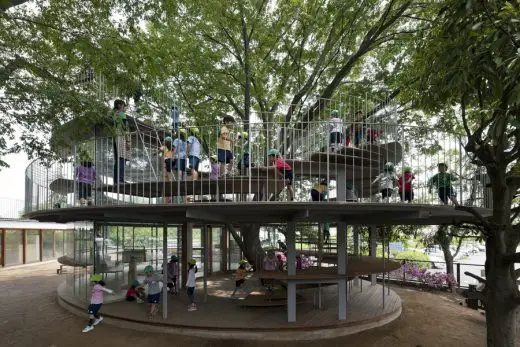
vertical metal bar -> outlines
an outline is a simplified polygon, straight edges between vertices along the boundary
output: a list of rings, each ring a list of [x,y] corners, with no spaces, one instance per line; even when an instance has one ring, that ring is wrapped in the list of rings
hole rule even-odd
[[[296,257],[295,244],[295,223],[291,221],[287,223],[287,249],[288,253],[287,258],[288,276],[296,276],[296,266],[295,261]],[[287,313],[288,315],[288,322],[296,322],[296,283],[290,279],[288,281]]]
[[[167,255],[168,228],[166,222],[163,226],[163,280],[162,294],[163,296],[162,300],[163,302],[162,313],[163,319],[167,319],[167,296],[168,290],[167,292],[168,272],[168,253]]]
[[[209,272],[208,270],[209,266],[208,262],[209,258],[209,241],[208,243],[209,236],[207,224],[203,224],[202,231],[202,238],[204,250],[204,255],[203,276],[204,298],[204,302],[207,302],[208,290],[207,283],[207,279]]]

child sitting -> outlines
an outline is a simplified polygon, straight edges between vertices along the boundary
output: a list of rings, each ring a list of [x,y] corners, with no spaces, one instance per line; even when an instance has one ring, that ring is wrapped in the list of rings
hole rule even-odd
[[[412,182],[415,178],[410,167],[405,167],[402,175],[398,176],[398,180],[397,182],[399,190],[399,194],[401,201],[406,201],[410,204],[414,198],[414,194],[413,189]]]
[[[393,191],[394,187],[394,183],[396,182],[397,178],[394,172],[394,165],[390,162],[386,162],[383,168],[383,172],[375,178],[372,184],[379,182],[379,190],[382,195],[383,202],[388,203]]]
[[[144,289],[139,287],[139,281],[135,280],[134,280],[131,285],[128,289],[126,295],[126,301],[132,302],[136,301],[138,303],[143,303],[145,299],[145,296]]]
[[[269,149],[268,156],[269,164],[277,168],[279,174],[284,178],[287,188],[289,201],[294,201],[294,195],[292,186],[293,176],[293,170],[291,166],[285,162],[281,155],[279,154],[278,150],[274,149]]]
[[[446,205],[448,204],[448,199],[451,200],[454,205],[458,205],[458,202],[456,198],[456,194],[452,186],[452,182],[458,180],[453,174],[446,172],[448,168],[445,163],[438,163],[438,173],[431,178],[428,182],[428,186],[430,194],[434,186],[438,191],[438,195],[441,201]]]
[[[239,266],[236,272],[235,277],[235,288],[231,296],[234,296],[238,288],[240,288],[245,282],[245,278],[248,270],[247,268],[248,262],[246,259],[242,259],[239,264]]]

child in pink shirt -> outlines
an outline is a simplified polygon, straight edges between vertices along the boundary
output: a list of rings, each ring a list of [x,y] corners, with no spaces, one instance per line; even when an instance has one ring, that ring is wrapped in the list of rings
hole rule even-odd
[[[289,201],[293,201],[294,195],[292,186],[292,182],[294,177],[292,167],[287,163],[286,163],[282,157],[276,149],[269,149],[268,155],[269,165],[276,167],[278,172],[285,180],[286,186],[287,188]]]
[[[104,300],[104,292],[109,292],[107,293],[114,294],[113,290],[105,288],[105,284],[103,280],[101,275],[97,274],[90,275],[90,280],[92,283],[91,297],[90,304],[88,308],[88,311],[90,315],[90,318],[88,323],[83,330],[84,333],[88,332],[94,329],[94,326],[100,323],[103,319],[99,312]]]

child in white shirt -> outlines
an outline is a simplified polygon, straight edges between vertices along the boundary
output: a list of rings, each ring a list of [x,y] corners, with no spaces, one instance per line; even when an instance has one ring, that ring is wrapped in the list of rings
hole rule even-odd
[[[331,116],[329,130],[330,135],[329,136],[329,146],[332,152],[338,151],[341,149],[343,142],[343,120],[339,117],[339,113],[336,109],[331,112]]]
[[[394,171],[394,166],[392,162],[387,162],[384,166],[382,173],[376,177],[372,184],[379,182],[379,190],[382,195],[383,202],[387,203],[392,195],[393,189],[394,189],[394,185],[397,181],[397,177]]]
[[[188,307],[188,311],[196,311],[197,307],[194,301],[195,284],[197,268],[195,259],[191,259],[188,263],[189,267],[186,285],[187,287],[187,294],[190,302]]]

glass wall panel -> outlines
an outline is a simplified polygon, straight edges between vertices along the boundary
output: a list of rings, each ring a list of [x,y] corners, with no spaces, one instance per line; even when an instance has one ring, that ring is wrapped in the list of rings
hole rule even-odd
[[[239,246],[231,234],[230,232],[229,235],[229,244],[228,253],[229,251],[228,260],[228,269],[231,270],[235,270],[238,268],[240,259],[241,259],[241,251]]]
[[[43,258],[44,260],[53,259],[54,257],[54,230],[43,230],[42,234],[43,236]]]
[[[55,253],[56,258],[58,258],[64,255],[64,230],[56,230],[55,233],[55,249],[56,255]]]
[[[2,250],[2,246],[3,242],[2,243],[2,238],[4,234],[4,231],[0,229],[0,265],[1,267],[3,263],[4,265],[4,262],[2,258],[2,254],[3,254]]]
[[[26,230],[26,263],[31,263],[40,261],[40,230]]]
[[[217,272],[221,271],[221,263],[222,259],[221,246],[221,240],[222,230],[219,228],[212,228],[212,270],[213,272]]]
[[[12,265],[17,265],[23,263],[23,230],[5,230],[5,266]]]

